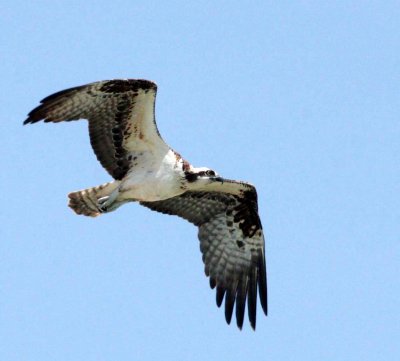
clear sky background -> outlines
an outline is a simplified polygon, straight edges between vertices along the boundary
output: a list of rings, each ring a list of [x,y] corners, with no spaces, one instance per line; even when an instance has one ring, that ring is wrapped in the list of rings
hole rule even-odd
[[[5,361],[184,360],[394,360],[400,358],[400,121],[400,3],[395,1],[116,1],[5,1],[0,7],[1,140],[0,359]],[[203,270],[196,228],[179,218],[158,214],[135,204],[127,204],[114,213],[93,219],[75,215],[67,206],[67,193],[110,180],[90,149],[86,122],[21,126],[27,114],[44,97],[56,91],[90,82],[114,78],[149,78],[159,83],[156,111],[159,129],[165,140],[194,165],[211,167],[227,178],[251,181],[258,188],[260,213],[265,231],[269,287],[269,317],[259,312],[256,332],[252,331],[247,320],[242,331],[225,323],[223,310],[217,308]]]

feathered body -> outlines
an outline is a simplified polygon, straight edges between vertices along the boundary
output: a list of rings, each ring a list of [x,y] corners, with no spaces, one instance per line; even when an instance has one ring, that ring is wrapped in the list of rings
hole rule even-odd
[[[216,289],[217,305],[220,306],[225,298],[225,319],[230,323],[235,303],[237,325],[242,328],[247,299],[249,320],[254,329],[256,324],[257,289],[263,310],[267,315],[267,294],[264,237],[258,213],[257,195],[255,187],[245,182],[228,180],[218,176],[211,168],[195,168],[164,142],[157,129],[154,112],[157,84],[147,80],[126,79],[101,81],[61,91],[43,99],[40,105],[30,112],[24,124],[35,123],[41,120],[45,122],[56,122],[88,119],[90,141],[98,160],[114,179],[108,183],[69,194],[69,206],[78,214],[93,216],[112,211],[127,202],[138,202],[149,209],[167,214],[180,216],[199,227],[199,237],[206,275],[210,277],[210,286]]]

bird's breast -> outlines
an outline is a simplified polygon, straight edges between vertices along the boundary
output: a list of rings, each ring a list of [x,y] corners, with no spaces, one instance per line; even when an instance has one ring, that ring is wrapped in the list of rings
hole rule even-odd
[[[161,168],[145,169],[137,169],[128,175],[122,182],[120,188],[120,199],[123,200],[151,201],[155,201],[167,199],[182,194],[184,191],[181,185],[181,175],[175,169],[166,169],[162,167]]]

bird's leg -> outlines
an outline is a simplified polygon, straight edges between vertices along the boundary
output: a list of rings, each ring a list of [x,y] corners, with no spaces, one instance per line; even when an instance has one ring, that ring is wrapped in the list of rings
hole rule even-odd
[[[126,203],[124,201],[120,202],[116,200],[120,192],[119,191],[119,187],[117,187],[114,191],[110,193],[110,195],[102,197],[97,200],[98,204],[98,209],[103,213],[114,211],[116,209],[124,203]]]

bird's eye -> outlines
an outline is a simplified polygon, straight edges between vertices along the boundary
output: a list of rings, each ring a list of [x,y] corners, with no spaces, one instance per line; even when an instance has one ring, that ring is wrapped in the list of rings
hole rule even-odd
[[[209,170],[205,172],[207,173],[206,174],[209,176],[215,176],[215,172],[213,170]]]

